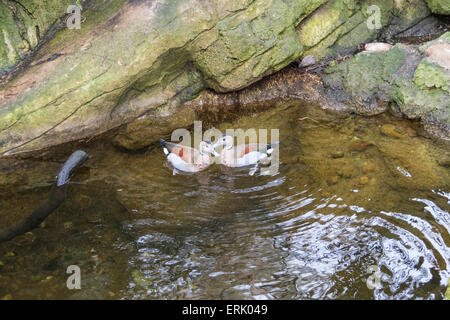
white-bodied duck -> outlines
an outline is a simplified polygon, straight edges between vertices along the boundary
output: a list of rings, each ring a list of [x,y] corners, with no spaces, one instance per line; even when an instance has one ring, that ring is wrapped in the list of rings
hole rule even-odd
[[[260,162],[266,160],[270,160],[270,157],[275,147],[279,145],[279,142],[267,144],[259,144],[255,143],[242,145],[234,146],[234,138],[224,133],[214,145],[214,149],[219,146],[224,146],[220,154],[220,163],[228,167],[242,167],[252,165],[255,167],[248,174],[253,175],[256,171]]]
[[[176,170],[189,173],[193,173],[201,171],[209,167],[210,163],[210,153],[217,157],[219,157],[219,155],[215,150],[211,142],[209,141],[201,141],[199,145],[199,150],[189,147],[165,141],[164,139],[160,139],[160,143],[167,158],[174,168],[174,175],[176,172]]]

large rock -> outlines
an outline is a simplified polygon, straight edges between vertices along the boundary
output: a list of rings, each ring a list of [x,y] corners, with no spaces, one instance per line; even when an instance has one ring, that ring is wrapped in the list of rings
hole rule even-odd
[[[358,44],[372,41],[378,37],[389,38],[408,29],[431,14],[423,0],[399,0],[395,1],[377,0],[366,1],[350,0],[332,0],[311,15],[311,17],[302,22],[297,29],[300,39],[306,50],[305,54],[311,54],[319,59],[352,53]],[[379,27],[373,25],[377,7],[379,11]]]
[[[371,115],[383,112],[390,106],[393,111],[411,119],[421,119],[427,132],[431,135],[446,140],[450,140],[450,33],[448,32],[436,40],[429,42],[421,46],[396,45],[390,50],[383,52],[363,52],[339,64],[328,67],[323,78],[327,94],[340,102],[350,106],[359,114]]]
[[[447,0],[425,0],[427,3],[431,11],[436,14],[446,15],[450,15],[450,2]]]
[[[127,132],[141,130],[158,131],[167,124],[184,126],[191,117],[191,113],[180,110],[181,103],[195,98],[205,87],[220,92],[228,92],[242,89],[309,53],[319,58],[352,51],[361,43],[377,37],[390,28],[404,30],[420,21],[429,13],[421,0],[410,0],[419,5],[417,10],[407,6],[406,1],[376,0],[359,1],[353,0],[265,0],[168,0],[154,1],[132,0],[91,1],[83,15],[85,20],[80,30],[64,28],[35,52],[24,71],[8,80],[0,89],[0,156],[38,149],[98,134],[136,119],[145,126],[132,125],[124,128],[117,140],[136,147],[154,142],[157,136],[144,133],[141,138],[151,136],[148,141],[136,141],[127,136]],[[373,4],[380,6],[382,29],[369,29],[366,22],[369,17],[366,9]],[[8,45],[0,44],[1,52],[11,52]],[[48,25],[59,15],[60,8],[55,11]],[[3,4],[20,2],[3,0]],[[61,2],[61,7],[65,10],[66,2]]]
[[[23,0],[19,1],[3,0],[0,3],[0,77],[7,72],[11,70],[14,65],[30,53],[37,45],[46,32],[66,14],[68,6],[72,5],[76,2],[72,0]]]

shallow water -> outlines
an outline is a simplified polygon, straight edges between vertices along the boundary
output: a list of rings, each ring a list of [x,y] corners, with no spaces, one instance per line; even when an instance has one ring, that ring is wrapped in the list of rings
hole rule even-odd
[[[217,128],[278,128],[280,132],[280,166],[277,174],[248,176],[248,169],[227,170],[215,164],[199,175],[173,175],[158,145],[143,152],[125,153],[114,148],[107,137],[63,147],[47,152],[43,157],[24,160],[0,160],[0,227],[35,209],[47,196],[50,186],[64,159],[77,147],[89,152],[91,158],[72,180],[67,201],[47,219],[44,226],[6,243],[0,244],[0,297],[19,299],[37,298],[48,299],[176,299],[180,298],[227,299],[443,299],[450,270],[450,176],[448,162],[450,150],[418,135],[421,129],[416,123],[384,115],[368,118],[356,116],[341,118],[312,106],[301,104],[284,104],[268,111],[240,118],[233,123],[216,124]],[[66,284],[68,265],[78,265],[82,271],[81,290],[67,290]],[[377,278],[370,267],[379,269],[379,286],[373,290],[366,282]],[[396,127],[391,137],[385,129]]]

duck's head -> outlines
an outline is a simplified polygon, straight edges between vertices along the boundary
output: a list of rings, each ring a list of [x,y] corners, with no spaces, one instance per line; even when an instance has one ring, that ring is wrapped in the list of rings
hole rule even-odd
[[[233,137],[225,134],[223,134],[214,145],[213,147],[215,148],[222,145],[226,149],[230,149],[233,147],[234,141]]]
[[[221,156],[216,152],[212,143],[208,140],[203,140],[205,141],[201,141],[199,145],[199,151],[202,155],[210,153],[217,157]]]

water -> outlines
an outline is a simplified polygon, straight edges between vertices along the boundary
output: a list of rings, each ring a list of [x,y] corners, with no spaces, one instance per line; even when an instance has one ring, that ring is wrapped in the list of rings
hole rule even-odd
[[[443,299],[450,270],[450,205],[449,149],[420,136],[419,124],[385,115],[369,118],[354,116],[342,118],[313,106],[286,103],[264,112],[240,118],[232,123],[215,124],[222,131],[227,128],[280,128],[280,166],[277,174],[270,176],[248,176],[248,169],[228,170],[215,165],[198,175],[173,175],[159,146],[154,146],[145,151],[128,153],[115,149],[107,136],[87,142],[80,142],[48,151],[38,158],[22,160],[0,160],[0,226],[4,226],[36,208],[47,196],[50,186],[64,159],[76,148],[82,148],[92,157],[72,180],[67,201],[47,219],[44,226],[0,246],[0,297],[19,299],[180,299]],[[68,265],[78,265],[82,270],[81,290],[67,290]],[[366,281],[377,279],[371,268],[379,269],[379,286],[372,290]],[[387,129],[396,127],[393,136],[386,135]]]

